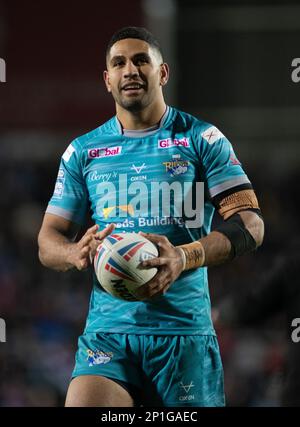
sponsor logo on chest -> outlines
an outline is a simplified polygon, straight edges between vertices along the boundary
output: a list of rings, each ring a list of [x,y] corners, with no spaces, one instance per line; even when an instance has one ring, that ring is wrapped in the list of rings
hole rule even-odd
[[[171,147],[178,146],[186,147],[186,148],[190,147],[189,138],[185,137],[178,139],[173,139],[169,138],[161,140],[158,140],[158,148],[163,149],[164,149]]]
[[[122,147],[120,146],[116,146],[114,147],[96,148],[92,149],[88,149],[88,158],[91,159],[97,158],[110,157],[120,155],[122,151]]]

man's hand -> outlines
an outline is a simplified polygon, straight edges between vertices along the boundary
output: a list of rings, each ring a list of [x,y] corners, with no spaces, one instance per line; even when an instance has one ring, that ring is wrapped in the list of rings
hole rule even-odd
[[[99,232],[98,231],[99,226],[95,225],[87,230],[81,239],[76,243],[72,245],[70,252],[69,258],[69,262],[80,271],[85,269],[92,264],[98,245],[114,230],[115,226],[114,224],[109,224],[105,229]]]
[[[139,288],[135,293],[136,297],[141,300],[146,299],[165,294],[173,282],[176,280],[183,270],[183,260],[180,249],[171,244],[167,237],[155,234],[140,232],[140,234],[155,244],[158,248],[159,252],[159,256],[146,261],[141,262],[140,266],[143,268],[150,268],[157,267],[159,272],[148,282]]]

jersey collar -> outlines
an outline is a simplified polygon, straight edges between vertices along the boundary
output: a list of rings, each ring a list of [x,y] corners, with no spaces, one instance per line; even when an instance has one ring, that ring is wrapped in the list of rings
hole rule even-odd
[[[139,130],[132,130],[124,129],[121,124],[116,115],[114,118],[114,122],[117,133],[131,138],[137,138],[146,137],[151,135],[155,133],[164,126],[167,122],[170,116],[171,108],[167,105],[166,110],[161,119],[160,122],[155,125],[145,129]]]

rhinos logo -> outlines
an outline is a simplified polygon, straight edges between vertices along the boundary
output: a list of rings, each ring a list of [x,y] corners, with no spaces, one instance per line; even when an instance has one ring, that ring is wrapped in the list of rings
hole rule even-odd
[[[172,159],[172,160],[167,162],[163,162],[163,164],[166,168],[166,172],[168,172],[172,177],[180,175],[186,173],[188,169],[189,163],[189,161],[185,160],[176,160]]]
[[[99,365],[100,364],[104,364],[109,363],[113,356],[113,353],[111,352],[104,352],[100,350],[96,350],[95,352],[89,349],[87,349],[87,353],[88,355],[87,360],[89,364],[89,366]]]

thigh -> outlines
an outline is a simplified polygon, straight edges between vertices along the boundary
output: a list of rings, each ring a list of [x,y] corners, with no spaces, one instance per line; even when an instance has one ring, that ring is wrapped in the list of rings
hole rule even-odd
[[[92,375],[87,375],[83,376],[78,376],[71,381],[67,394],[65,405],[67,407],[132,407],[134,403],[132,398],[128,392],[120,385],[114,381],[104,377]]]
[[[76,354],[76,360],[75,367],[72,374],[73,379],[70,385],[72,391],[73,387],[78,384],[87,384],[91,389],[101,381],[104,385],[107,383],[110,391],[114,385],[117,389],[121,387],[139,404],[139,391],[142,387],[141,378],[141,370],[135,348],[135,340],[126,334],[94,333],[87,333],[79,337],[78,344],[78,350]],[[102,378],[98,382],[97,377]],[[78,376],[83,379],[77,380]]]
[[[182,336],[156,336],[148,337],[149,341],[147,346],[145,346],[145,358],[144,367],[147,377],[152,379],[152,387],[155,387],[157,395],[161,400],[163,406],[192,406],[196,407],[211,406],[225,406],[224,395],[223,372],[222,364],[216,336]]]

